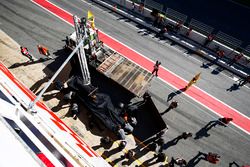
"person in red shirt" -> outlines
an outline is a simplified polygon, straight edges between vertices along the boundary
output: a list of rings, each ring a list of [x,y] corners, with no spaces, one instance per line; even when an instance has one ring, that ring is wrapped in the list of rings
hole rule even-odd
[[[230,66],[239,61],[243,56],[243,55],[241,52],[240,54],[236,54],[232,60],[230,61],[228,65]]]
[[[217,57],[218,55],[220,59],[221,58],[225,56],[225,52],[223,50],[219,50],[215,53],[217,53]]]
[[[214,37],[214,35],[213,34],[209,34],[207,37],[207,38],[204,43],[204,46],[206,46],[211,42],[213,41]]]
[[[27,57],[32,61],[34,61],[34,60],[30,54],[27,48],[25,47],[20,46],[20,50],[23,55]]]
[[[206,156],[206,160],[211,163],[216,164],[220,161],[219,160],[220,156],[218,154],[209,152]]]
[[[154,66],[154,68],[152,72],[153,75],[155,72],[155,75],[157,78],[158,74],[159,67],[161,64],[162,63],[157,60]]]
[[[229,122],[233,121],[233,118],[225,117],[221,118],[218,119],[225,124],[229,124]]]

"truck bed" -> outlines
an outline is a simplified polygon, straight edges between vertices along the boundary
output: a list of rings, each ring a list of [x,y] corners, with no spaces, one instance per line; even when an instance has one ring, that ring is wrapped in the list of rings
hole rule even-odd
[[[134,63],[116,52],[106,52],[106,57],[104,61],[97,67],[97,70],[109,78],[110,78],[137,96],[140,97],[146,92],[151,80],[152,80],[153,76],[151,73]]]

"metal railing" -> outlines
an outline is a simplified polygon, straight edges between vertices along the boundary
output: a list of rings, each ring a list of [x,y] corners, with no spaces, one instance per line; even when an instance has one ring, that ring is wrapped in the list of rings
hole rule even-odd
[[[170,8],[167,8],[166,13],[165,15],[170,18],[178,22],[180,22],[185,23],[187,19],[187,15],[185,15],[181,13]]]
[[[194,19],[191,19],[190,24],[189,22],[189,27],[193,28],[193,29],[206,35],[207,37],[207,35],[212,33],[214,29],[214,28],[199,21]]]
[[[145,0],[144,3],[145,6],[151,9],[156,9],[161,12],[163,11],[164,5],[160,4],[161,3],[156,2],[153,0]]]
[[[231,36],[220,31],[216,34],[216,40],[234,49],[235,50],[240,47],[240,46],[242,43],[242,41]]]
[[[250,59],[250,45],[249,45],[241,52],[244,54]]]

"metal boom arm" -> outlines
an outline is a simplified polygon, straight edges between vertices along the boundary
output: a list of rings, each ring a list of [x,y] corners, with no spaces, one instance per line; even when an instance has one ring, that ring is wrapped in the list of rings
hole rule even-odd
[[[83,46],[78,49],[78,56],[81,70],[83,78],[84,85],[89,85],[91,81],[90,80],[90,75],[87,62],[85,53],[84,48],[85,42],[87,39],[86,24],[75,15],[72,17],[74,18],[74,22],[76,34],[76,44],[77,46],[79,42],[83,40]]]
[[[49,81],[39,94],[34,101],[33,101],[29,104],[28,111],[31,111],[36,103],[41,97],[51,84],[58,75],[69,61],[74,55],[79,48],[82,47],[83,43],[83,39],[82,41],[80,41],[76,48],[73,51],[68,57],[65,61],[56,72]]]

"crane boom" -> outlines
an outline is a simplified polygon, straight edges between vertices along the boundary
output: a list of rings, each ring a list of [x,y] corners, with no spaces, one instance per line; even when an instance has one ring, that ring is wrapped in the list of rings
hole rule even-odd
[[[82,19],[80,19],[75,15],[73,16],[75,29],[76,35],[76,45],[78,45],[82,39],[84,42],[84,44],[87,42],[89,32],[88,34],[87,30],[88,31],[86,27],[86,20]],[[86,58],[84,49],[84,45],[83,46],[79,47],[78,52],[77,50],[80,66],[81,69],[84,85],[88,85],[92,82],[91,81],[90,75]]]

